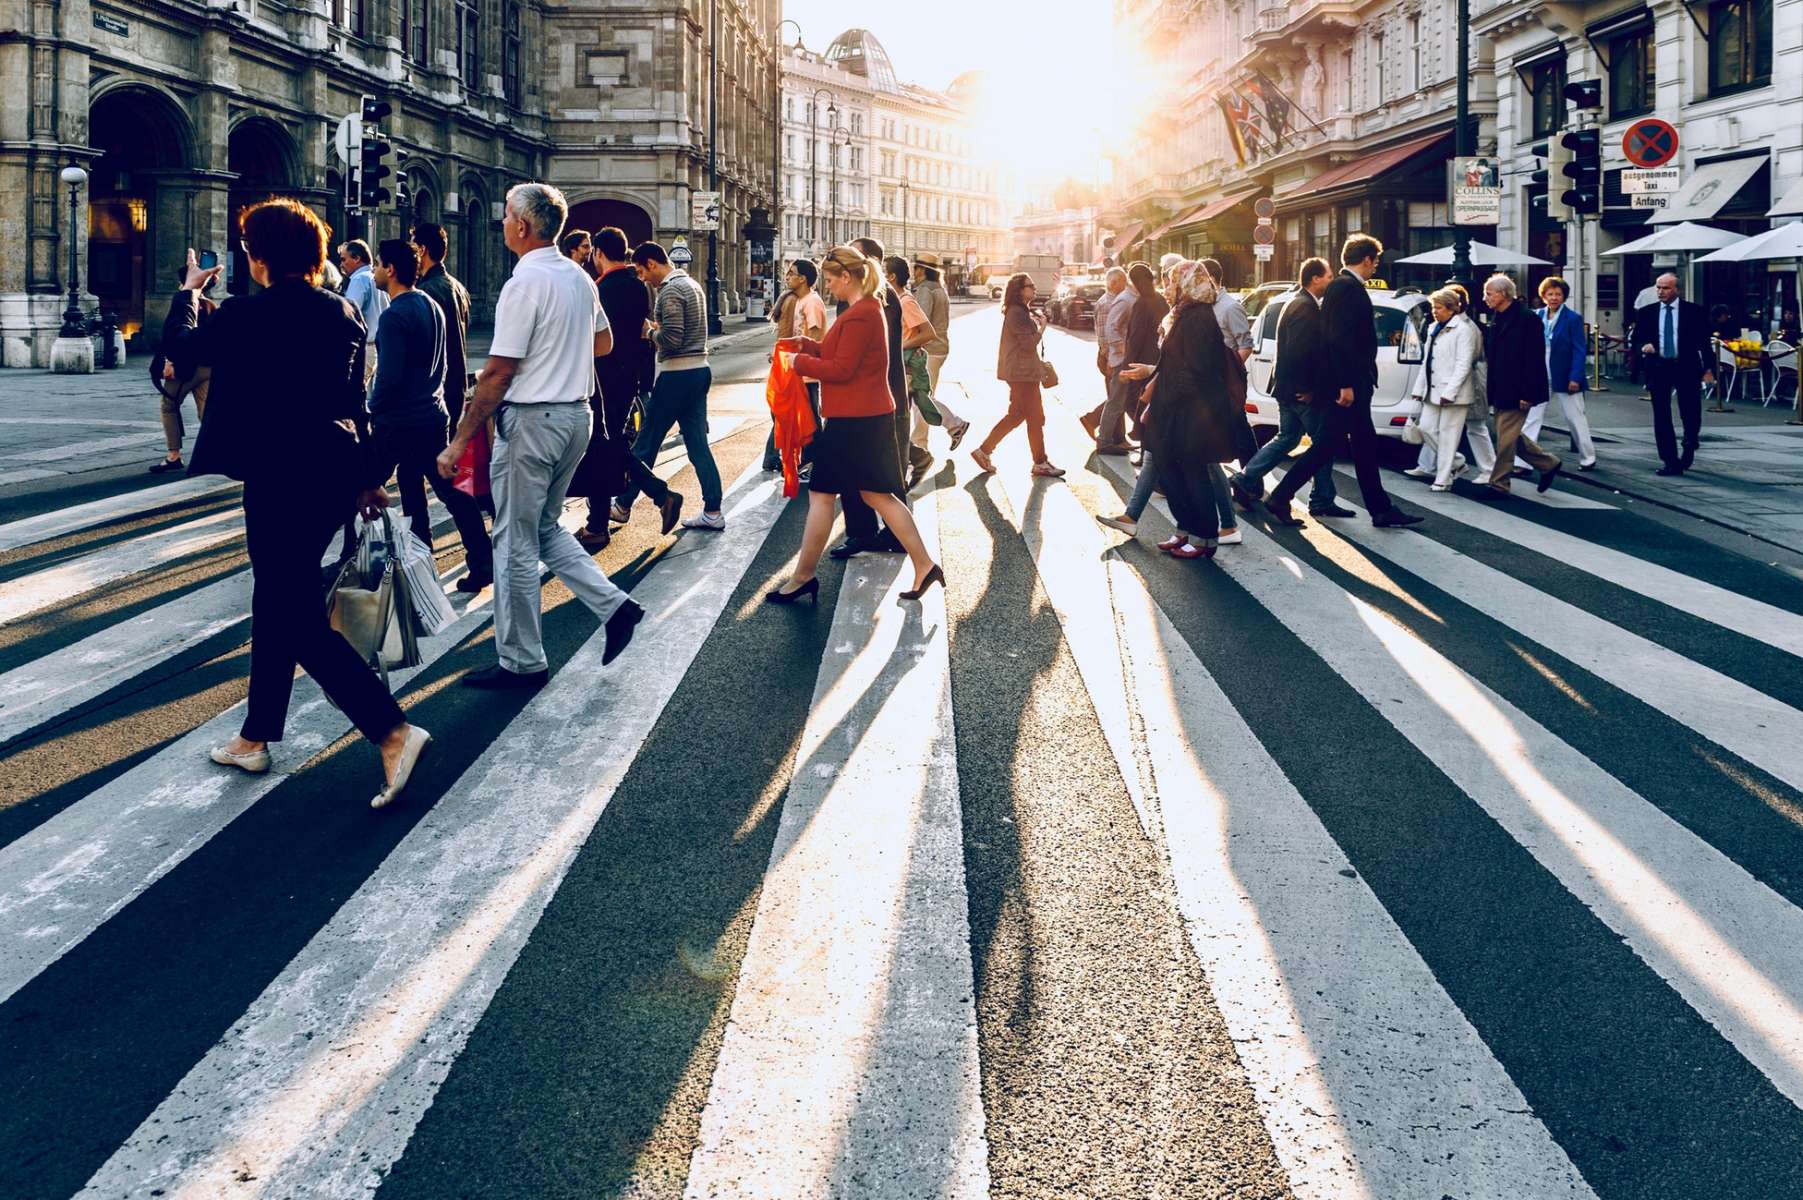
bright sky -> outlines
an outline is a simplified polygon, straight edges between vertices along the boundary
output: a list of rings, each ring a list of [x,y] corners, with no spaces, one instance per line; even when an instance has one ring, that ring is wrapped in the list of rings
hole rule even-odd
[[[783,14],[801,24],[806,46],[821,53],[844,29],[860,27],[870,30],[887,51],[901,80],[941,90],[967,70],[982,69],[987,74],[989,101],[986,111],[976,114],[979,141],[989,162],[1012,171],[1022,187],[1031,189],[1067,176],[1094,183],[1100,166],[1096,120],[1111,110],[1097,92],[1111,79],[1132,79],[1136,73],[1111,69],[1121,59],[1114,40],[1111,0],[790,0],[783,0]],[[791,26],[784,39],[795,37]]]

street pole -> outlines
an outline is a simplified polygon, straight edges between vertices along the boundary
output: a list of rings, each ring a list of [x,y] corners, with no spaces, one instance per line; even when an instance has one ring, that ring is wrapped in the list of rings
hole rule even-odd
[[[835,97],[829,88],[816,88],[810,99],[809,114],[810,139],[808,151],[809,165],[809,194],[808,253],[813,254],[813,246],[819,239],[818,218],[818,193],[817,182],[818,148],[817,125],[819,98],[823,93],[829,97]],[[836,113],[836,108],[829,99],[829,110]]]
[[[908,201],[910,193],[910,184],[904,175],[900,183],[902,246],[901,253],[904,258],[908,257],[907,249],[908,237]]]
[[[1457,0],[1457,58],[1454,157],[1471,155],[1474,150],[1469,124],[1470,54],[1469,29],[1470,21],[1469,0]],[[1466,286],[1468,295],[1475,295],[1469,278],[1472,266],[1470,252],[1471,234],[1468,226],[1456,225],[1454,230],[1453,261],[1450,282]]]
[[[773,174],[772,221],[777,230],[774,239],[777,250],[773,257],[771,268],[773,284],[780,283],[781,246],[784,235],[783,209],[786,197],[783,190],[782,153],[783,98],[781,81],[782,33],[785,26],[795,25],[797,48],[802,45],[802,29],[794,19],[783,19],[778,26],[772,49],[772,170]]]
[[[80,303],[78,257],[78,192],[89,176],[81,166],[72,165],[63,169],[59,178],[69,187],[69,287],[68,306],[64,312],[59,338],[82,338],[86,337],[85,322]]]
[[[841,233],[839,215],[839,198],[837,173],[840,142],[837,136],[843,132],[846,136],[845,145],[849,146],[852,136],[849,130],[836,125],[836,121],[830,133],[831,177],[831,222],[829,228],[829,236],[835,246],[839,244]]]
[[[719,33],[719,0],[712,0],[710,7],[710,39],[708,165],[709,187],[718,196],[720,192],[717,150],[718,119],[717,96],[719,69],[718,53]],[[723,330],[721,311],[722,292],[718,266],[718,221],[708,232],[708,266],[706,283],[708,302],[708,333],[718,336]],[[720,206],[723,217],[724,204],[722,199]]]

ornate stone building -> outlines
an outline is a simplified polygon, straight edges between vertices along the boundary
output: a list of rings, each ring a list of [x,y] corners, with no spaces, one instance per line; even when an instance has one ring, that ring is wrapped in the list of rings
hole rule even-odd
[[[450,267],[471,287],[477,321],[485,320],[512,261],[502,242],[498,217],[506,188],[526,178],[550,178],[567,189],[580,224],[620,223],[634,238],[687,232],[690,190],[705,187],[712,14],[718,12],[720,173],[726,199],[721,244],[726,289],[742,294],[750,257],[741,238],[754,206],[769,205],[775,149],[773,40],[780,0],[670,0],[655,4],[575,0],[550,8],[535,0],[0,0],[0,361],[9,366],[46,366],[68,290],[69,207],[58,172],[73,161],[91,173],[77,206],[76,253],[85,306],[115,312],[136,350],[155,338],[186,247],[217,251],[227,264],[231,292],[251,286],[234,227],[244,205],[272,194],[298,197],[322,213],[338,236],[397,237],[405,217],[395,210],[347,220],[332,133],[367,93],[391,103],[392,164],[411,194],[414,213],[441,220],[451,233]],[[705,238],[695,238],[698,277],[705,268]]]
[[[776,183],[776,36],[781,17],[780,0],[567,0],[546,10],[544,84],[547,97],[550,178],[572,201],[572,224],[589,229],[616,224],[634,241],[654,237],[668,246],[676,236],[686,236],[695,256],[690,272],[705,278],[707,237],[691,230],[691,194],[709,189],[708,150],[711,100],[718,103],[718,189],[721,193],[720,275],[729,310],[738,311],[753,274],[768,274],[768,264],[752,264],[748,232],[757,209],[769,215]]]
[[[499,233],[498,204],[510,183],[542,173],[549,151],[541,79],[542,24],[538,6],[524,0],[0,0],[0,235],[0,361],[9,366],[45,365],[66,302],[69,224],[67,195],[57,173],[72,161],[90,171],[74,236],[86,304],[114,311],[137,348],[156,335],[185,247],[216,251],[227,264],[231,292],[250,286],[234,220],[244,205],[271,194],[299,197],[324,214],[338,236],[397,236],[404,218],[396,211],[349,223],[342,208],[340,165],[330,142],[335,123],[370,93],[391,103],[396,174],[409,185],[416,212],[445,222],[452,234],[451,268],[469,284],[480,311],[491,304],[510,264]]]

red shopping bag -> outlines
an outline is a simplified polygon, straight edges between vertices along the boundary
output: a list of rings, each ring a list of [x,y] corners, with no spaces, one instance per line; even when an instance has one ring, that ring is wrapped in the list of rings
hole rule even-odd
[[[766,385],[766,399],[772,415],[775,443],[781,459],[784,480],[783,493],[789,499],[797,495],[799,486],[798,475],[801,451],[814,437],[816,430],[814,414],[810,403],[805,380],[794,371],[788,348],[780,340],[772,359]]]
[[[490,481],[489,468],[491,453],[488,429],[485,425],[477,431],[459,458],[452,484],[457,490],[473,497],[487,496],[490,492]]]

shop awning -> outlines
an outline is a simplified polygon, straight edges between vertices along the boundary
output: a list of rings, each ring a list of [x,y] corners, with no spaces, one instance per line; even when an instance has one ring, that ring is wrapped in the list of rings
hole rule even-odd
[[[1735,195],[1767,162],[1766,156],[1762,154],[1698,165],[1691,170],[1690,175],[1673,195],[1670,204],[1652,215],[1651,222],[1656,225],[1673,224],[1686,221],[1706,221],[1712,219],[1731,202]]]
[[[1445,144],[1451,135],[1445,132],[1439,132],[1396,145],[1328,170],[1297,189],[1278,198],[1279,204],[1289,205],[1300,199],[1371,181],[1402,166],[1417,156]]]
[[[1218,219],[1246,200],[1251,198],[1250,192],[1223,197],[1203,204],[1176,217],[1155,234],[1154,238],[1173,231]]]
[[[1790,187],[1768,212],[1768,216],[1784,216],[1803,215],[1803,179],[1800,179]]]
[[[1115,241],[1114,254],[1117,258],[1138,241],[1145,228],[1145,222],[1137,221],[1129,224],[1121,231],[1115,235]]]

